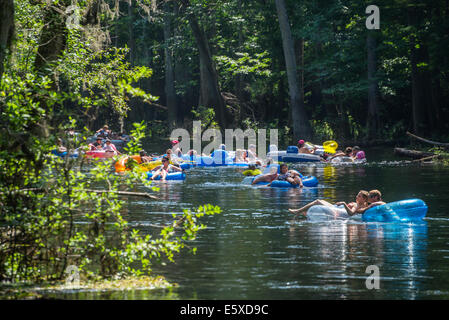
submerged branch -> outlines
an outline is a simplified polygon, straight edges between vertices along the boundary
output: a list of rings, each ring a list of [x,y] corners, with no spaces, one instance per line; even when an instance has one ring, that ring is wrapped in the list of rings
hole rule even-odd
[[[407,131],[406,134],[418,140],[431,144],[440,146],[449,147],[449,143],[444,143],[432,141],[415,135]]]
[[[87,192],[102,193],[117,193],[118,195],[127,196],[133,196],[146,197],[152,199],[159,199],[159,198],[155,196],[148,193],[142,192],[119,191],[117,190],[102,190],[84,189],[83,191]],[[47,190],[43,188],[26,188],[28,189],[24,189],[14,190],[10,192],[12,193],[27,192],[31,191],[34,192],[46,192]],[[0,192],[2,194],[6,193],[4,192]]]

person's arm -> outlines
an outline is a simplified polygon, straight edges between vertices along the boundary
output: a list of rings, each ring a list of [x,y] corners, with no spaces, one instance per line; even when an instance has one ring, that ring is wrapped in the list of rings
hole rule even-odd
[[[375,202],[370,205],[370,209],[372,207],[386,204],[386,203],[382,201],[379,201]]]
[[[376,202],[371,204],[366,207],[362,208],[358,208],[356,209],[354,214],[362,214],[369,209],[376,206],[381,205],[386,203],[380,202]]]
[[[298,174],[299,186],[301,188],[305,187],[304,186],[302,180],[302,179]]]
[[[360,212],[357,211],[357,207],[355,207],[351,209],[348,205],[347,203],[342,201],[343,202],[338,202],[334,204],[338,206],[341,205],[343,205],[345,209],[349,216],[352,216]]]
[[[119,156],[121,154],[117,149],[115,145],[113,143],[112,145],[114,150]]]
[[[180,172],[184,170],[179,167],[171,165],[173,166],[169,167],[175,171],[176,171]]]

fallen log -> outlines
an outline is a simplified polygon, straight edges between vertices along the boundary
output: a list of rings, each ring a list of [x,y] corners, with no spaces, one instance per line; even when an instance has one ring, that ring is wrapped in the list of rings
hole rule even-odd
[[[434,153],[426,152],[415,150],[411,150],[403,148],[394,148],[394,153],[400,156],[404,156],[416,159],[420,159],[422,158],[435,156],[435,154]]]
[[[423,142],[424,142],[435,145],[440,146],[449,147],[449,143],[445,143],[437,142],[426,139],[423,138],[415,135],[407,131],[406,134],[414,138]]]
[[[150,194],[142,192],[137,192],[121,191],[115,190],[117,191],[101,190],[95,190],[87,189],[86,192],[105,193],[116,193],[120,195],[136,196],[143,197],[147,197],[151,199],[159,199],[159,198]]]

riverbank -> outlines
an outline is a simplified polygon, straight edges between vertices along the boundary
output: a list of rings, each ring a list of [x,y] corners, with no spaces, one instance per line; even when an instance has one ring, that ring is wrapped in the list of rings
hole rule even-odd
[[[153,277],[143,276],[141,277],[129,277],[125,279],[93,281],[80,281],[79,283],[73,282],[67,283],[63,281],[50,283],[44,283],[39,285],[27,283],[22,283],[10,284],[4,283],[0,284],[0,300],[27,300],[54,299],[68,294],[72,295],[77,292],[82,295],[91,292],[108,292],[112,294],[119,291],[122,295],[124,291],[148,291],[162,289],[172,289],[178,286],[176,283],[169,283],[163,276],[155,276]]]

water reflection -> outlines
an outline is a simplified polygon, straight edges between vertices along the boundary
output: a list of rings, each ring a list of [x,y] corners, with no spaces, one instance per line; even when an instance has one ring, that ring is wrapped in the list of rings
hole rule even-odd
[[[422,277],[426,274],[427,268],[427,259],[428,229],[427,222],[423,221],[422,223],[416,224],[400,224],[390,223],[386,224],[370,223],[366,225],[366,229],[369,239],[374,241],[383,246],[377,251],[383,253],[379,263],[382,264],[381,269],[382,270],[381,277],[387,277],[392,280],[385,282],[384,289],[397,289],[398,286],[407,288],[402,294],[404,299],[415,299],[417,292],[421,289],[422,281]]]
[[[313,288],[322,289],[322,285],[335,286],[335,291],[328,292],[328,297],[335,298],[342,298],[338,292],[348,292],[359,297],[364,297],[413,299],[417,298],[417,292],[422,288],[423,280],[427,271],[427,223],[414,224],[366,223],[351,219],[343,220],[326,218],[322,220],[313,220],[309,219],[293,223],[289,229],[291,246],[306,242],[309,247],[307,251],[314,254],[307,261],[312,264],[319,279],[311,282]],[[366,277],[365,270],[368,265],[376,265],[380,268],[381,284],[381,289],[377,291],[366,290],[365,283]]]

